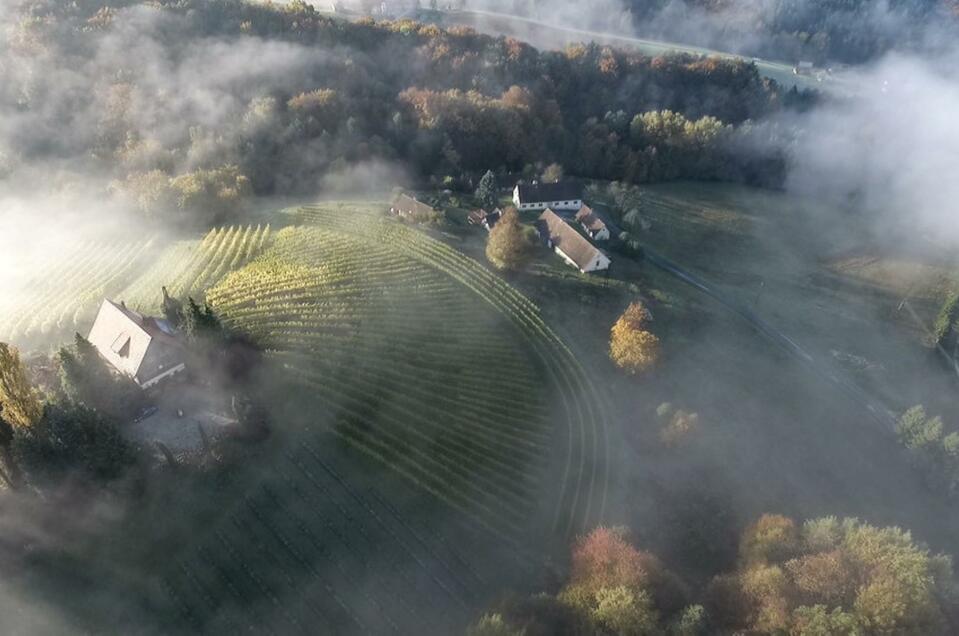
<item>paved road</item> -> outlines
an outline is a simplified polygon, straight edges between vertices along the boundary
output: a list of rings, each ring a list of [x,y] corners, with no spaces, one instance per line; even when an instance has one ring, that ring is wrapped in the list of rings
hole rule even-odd
[[[797,343],[767,322],[750,309],[717,290],[707,282],[665,258],[644,248],[644,256],[646,261],[708,295],[749,323],[765,337],[821,378],[831,383],[866,410],[871,418],[890,432],[894,432],[898,421],[894,413],[876,401],[856,384],[817,360]]]
[[[504,13],[472,9],[466,10],[442,12],[451,19],[462,18],[468,20],[472,18],[486,18],[533,26],[562,32],[600,42],[614,44],[626,44],[636,48],[649,55],[657,55],[673,52],[682,52],[696,55],[715,56],[730,59],[738,59],[754,62],[759,70],[761,75],[775,80],[786,87],[795,85],[801,88],[830,88],[835,82],[835,78],[829,76],[822,82],[811,76],[798,76],[793,74],[793,65],[786,63],[751,57],[684,44],[628,36],[554,24],[527,17]]]

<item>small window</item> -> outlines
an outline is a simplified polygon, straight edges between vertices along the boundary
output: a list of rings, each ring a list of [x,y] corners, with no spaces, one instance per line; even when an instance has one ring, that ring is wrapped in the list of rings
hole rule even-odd
[[[130,345],[131,337],[126,333],[121,333],[111,345],[111,350],[119,356],[125,358],[130,356]]]

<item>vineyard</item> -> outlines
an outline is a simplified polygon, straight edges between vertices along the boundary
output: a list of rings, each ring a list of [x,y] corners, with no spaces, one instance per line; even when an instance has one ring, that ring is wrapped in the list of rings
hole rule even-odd
[[[604,519],[608,473],[607,415],[589,376],[529,300],[477,262],[423,232],[383,218],[381,204],[348,203],[283,210],[270,225],[215,228],[199,238],[172,241],[154,237],[123,241],[79,242],[0,300],[0,339],[27,346],[56,344],[87,328],[104,296],[150,314],[159,311],[161,286],[180,299],[189,296],[212,303],[227,326],[251,336],[266,352],[266,361],[311,425],[286,431],[257,464],[253,488],[244,486],[215,500],[223,513],[161,565],[162,613],[172,631],[351,633],[453,633],[504,583],[506,562],[516,571],[529,569],[546,536],[561,542]]]
[[[6,294],[0,302],[0,341],[8,341],[23,346],[39,346],[57,343],[70,338],[75,331],[86,332],[103,297],[125,301],[129,307],[154,313],[160,305],[160,289],[164,284],[176,295],[183,297],[190,295],[202,296],[202,292],[229,272],[242,266],[262,250],[269,241],[270,226],[247,226],[213,229],[201,240],[164,242],[156,238],[105,242],[89,241],[80,242],[35,268],[33,276]]]
[[[293,379],[339,416],[333,433],[490,529],[512,539],[522,535],[530,509],[539,508],[543,473],[556,448],[565,451],[553,529],[566,536],[603,517],[606,480],[605,414],[589,379],[566,348],[541,320],[536,306],[476,262],[423,233],[377,217],[314,207],[296,211],[298,224],[278,231],[270,248],[248,266],[229,275],[206,295],[228,324],[252,336],[278,359]]]
[[[525,297],[473,260],[425,234],[358,208],[327,207],[292,210],[288,226],[274,233],[268,247],[246,266],[227,275],[205,295],[229,326],[253,336],[268,352],[268,359],[298,390],[299,408],[330,427],[293,433],[256,488],[237,498],[225,520],[182,556],[163,579],[179,625],[214,633],[243,630],[324,633],[454,633],[502,581],[492,581],[502,564],[486,572],[483,545],[507,549],[514,567],[527,562],[529,547],[540,548],[544,533],[565,538],[603,519],[607,482],[606,416],[587,375]],[[447,509],[441,532],[425,520],[422,504],[410,508],[389,495],[404,484]],[[395,485],[384,477],[363,487],[363,460],[403,479]]]

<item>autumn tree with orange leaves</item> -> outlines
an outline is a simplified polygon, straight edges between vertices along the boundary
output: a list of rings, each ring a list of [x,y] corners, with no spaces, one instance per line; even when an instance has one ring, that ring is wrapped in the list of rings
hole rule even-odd
[[[647,328],[652,319],[651,314],[641,302],[633,302],[626,310],[612,328],[610,340],[610,359],[620,368],[630,374],[642,373],[652,368],[660,358],[660,339]]]

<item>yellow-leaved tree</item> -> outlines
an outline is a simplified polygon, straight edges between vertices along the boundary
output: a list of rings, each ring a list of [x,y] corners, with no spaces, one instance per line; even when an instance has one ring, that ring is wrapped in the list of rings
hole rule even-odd
[[[497,269],[506,270],[519,270],[526,266],[532,258],[535,252],[536,242],[535,230],[524,226],[520,223],[518,213],[514,207],[509,207],[504,212],[501,218],[492,229],[489,236],[486,252],[487,258]]]
[[[629,306],[612,328],[610,340],[610,357],[615,364],[626,372],[633,374],[646,371],[653,367],[660,357],[660,342],[658,337],[647,329],[648,323],[652,321],[651,315],[641,302],[633,302]]]
[[[6,420],[14,427],[30,427],[38,423],[43,414],[43,408],[35,390],[28,381],[26,372],[17,349],[6,343],[0,343],[0,407]]]

